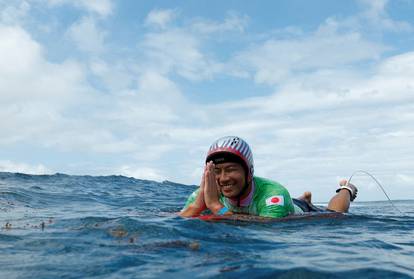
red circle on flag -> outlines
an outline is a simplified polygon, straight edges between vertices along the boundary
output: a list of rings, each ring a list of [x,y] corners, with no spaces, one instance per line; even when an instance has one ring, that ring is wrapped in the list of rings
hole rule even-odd
[[[272,203],[276,203],[280,202],[280,199],[277,197],[273,197],[271,200]]]

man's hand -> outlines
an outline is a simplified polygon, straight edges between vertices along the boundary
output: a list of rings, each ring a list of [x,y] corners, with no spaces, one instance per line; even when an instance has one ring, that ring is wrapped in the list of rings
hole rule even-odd
[[[205,201],[204,195],[205,189],[205,177],[204,173],[203,173],[200,186],[199,189],[198,195],[196,199],[193,204],[193,207],[196,209],[200,210],[200,212],[204,211],[207,207]]]
[[[219,193],[214,171],[215,166],[213,162],[207,162],[204,174],[205,184],[204,194],[205,202],[206,206],[215,214],[223,207],[219,200]]]
[[[204,197],[205,187],[205,172],[204,170],[202,177],[199,189],[198,194],[194,202],[180,212],[179,215],[183,217],[194,217],[199,215],[207,208]]]
[[[350,195],[350,201],[352,201],[356,198],[358,191],[357,187],[354,185],[350,183],[345,179],[342,179],[339,183],[339,185],[342,187],[336,191],[338,192],[342,189],[341,188],[347,187],[344,189],[348,190],[348,191]]]

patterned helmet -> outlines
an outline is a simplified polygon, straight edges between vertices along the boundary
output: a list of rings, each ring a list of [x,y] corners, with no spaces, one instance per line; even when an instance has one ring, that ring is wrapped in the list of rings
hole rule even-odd
[[[206,158],[206,162],[213,160],[220,155],[233,155],[238,161],[242,162],[247,174],[248,181],[252,178],[254,173],[254,167],[253,156],[250,148],[248,144],[242,139],[238,137],[234,136],[227,136],[218,139],[211,145],[207,154]]]

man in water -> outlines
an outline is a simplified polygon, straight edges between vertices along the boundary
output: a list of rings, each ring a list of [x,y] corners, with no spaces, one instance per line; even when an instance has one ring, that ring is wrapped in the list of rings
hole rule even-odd
[[[306,212],[317,212],[322,211],[343,213],[348,211],[351,202],[356,198],[357,188],[345,180],[341,180],[337,194],[332,197],[326,210],[318,208],[311,203],[311,192],[306,192],[298,199],[292,199],[286,188],[276,182],[254,176],[253,156],[249,146],[244,140],[238,137],[228,136],[216,140],[211,146],[207,154],[205,167],[200,186],[188,199],[185,206],[179,214],[183,217],[191,217],[198,216],[204,211],[208,209],[215,215],[248,214],[264,217],[280,218],[295,214],[302,214]]]

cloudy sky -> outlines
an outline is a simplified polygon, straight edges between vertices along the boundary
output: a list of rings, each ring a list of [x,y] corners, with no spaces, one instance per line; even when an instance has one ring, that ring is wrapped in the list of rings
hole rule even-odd
[[[48,0],[18,1],[0,0],[0,171],[32,173],[36,174],[55,173],[102,175],[118,174],[157,181],[168,180],[186,184],[198,184],[206,151],[213,140],[224,135],[237,135],[248,141],[253,150],[257,175],[280,181],[295,196],[306,190],[312,190],[316,201],[327,201],[332,194],[339,179],[348,177],[356,170],[368,170],[383,184],[392,199],[414,198],[414,0],[339,1],[321,0],[241,1],[174,1]],[[384,200],[384,195],[372,180],[364,176],[356,176],[353,181],[360,187],[359,200]]]

